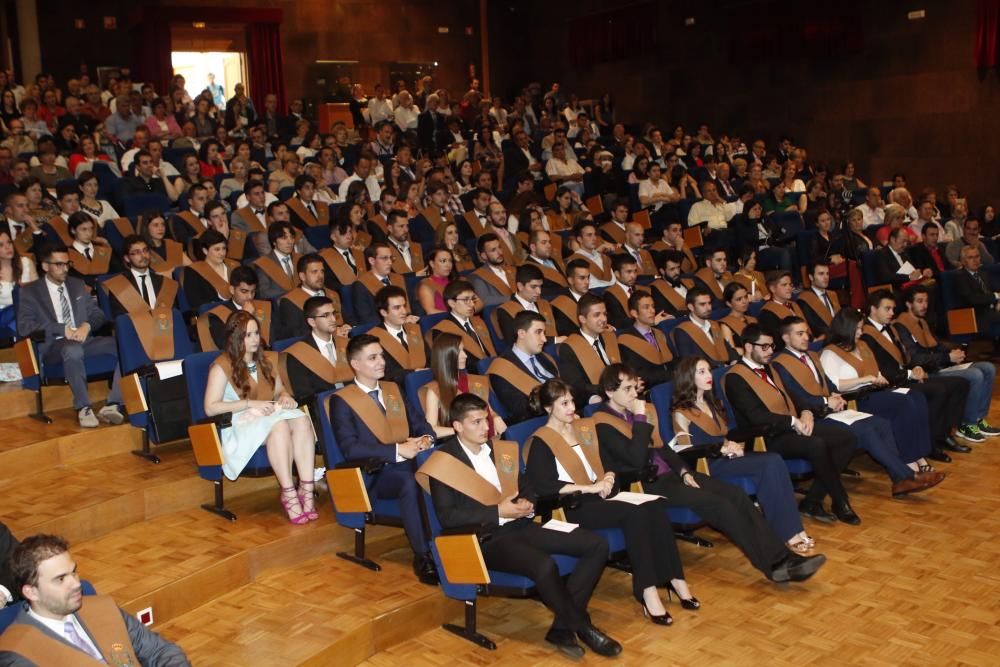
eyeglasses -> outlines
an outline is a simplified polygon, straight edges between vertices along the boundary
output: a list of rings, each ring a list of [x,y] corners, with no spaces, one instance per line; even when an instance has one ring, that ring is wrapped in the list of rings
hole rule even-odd
[[[73,261],[59,262],[53,262],[51,261],[46,263],[51,267],[60,268],[71,268],[73,265]]]
[[[751,343],[751,345],[759,347],[763,350],[774,350],[776,346],[774,343]]]
[[[338,311],[334,310],[326,313],[317,313],[312,317],[316,318],[320,318],[324,319],[331,318],[335,318],[339,313]]]
[[[478,296],[474,295],[473,296],[457,298],[454,299],[455,301],[463,303],[468,303],[475,302],[478,298]]]

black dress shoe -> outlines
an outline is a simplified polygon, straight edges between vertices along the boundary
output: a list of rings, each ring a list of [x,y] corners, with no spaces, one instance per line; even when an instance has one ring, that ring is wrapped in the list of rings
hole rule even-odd
[[[569,657],[574,659],[578,659],[583,657],[585,653],[584,649],[578,643],[572,630],[553,629],[548,631],[545,637],[546,641],[556,647],[560,652]]]
[[[857,514],[853,510],[848,502],[845,501],[841,504],[835,503],[832,508],[834,514],[839,521],[852,525],[859,525],[861,521]]]
[[[586,629],[577,632],[578,637],[594,652],[601,656],[610,657],[616,656],[620,654],[622,650],[622,646],[593,625],[588,625]]]
[[[429,554],[422,556],[415,556],[413,562],[413,569],[415,574],[421,583],[432,586],[439,586],[439,576],[433,558]]]
[[[818,554],[811,556],[803,556],[793,553],[788,564],[787,571],[790,581],[799,582],[807,580],[821,568],[826,563],[826,557],[822,554]]]
[[[935,446],[927,456],[927,458],[940,462],[950,463],[952,460],[950,456],[946,453],[939,447]]]
[[[971,446],[960,444],[951,437],[949,436],[940,441],[940,445],[941,447],[950,451],[961,453],[968,453],[972,451]]]
[[[801,501],[798,507],[800,514],[818,521],[831,524],[836,522],[836,517],[832,514],[826,511],[821,503],[814,503],[806,501]]]

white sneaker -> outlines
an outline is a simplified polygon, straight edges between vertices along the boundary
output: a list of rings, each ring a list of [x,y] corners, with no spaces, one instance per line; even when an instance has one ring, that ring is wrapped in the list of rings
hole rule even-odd
[[[100,425],[98,419],[94,414],[93,410],[89,406],[82,409],[78,412],[78,420],[81,427],[86,428],[95,428]]]
[[[116,405],[106,405],[97,413],[97,418],[102,422],[114,425],[118,425],[122,424],[124,420],[124,416]]]

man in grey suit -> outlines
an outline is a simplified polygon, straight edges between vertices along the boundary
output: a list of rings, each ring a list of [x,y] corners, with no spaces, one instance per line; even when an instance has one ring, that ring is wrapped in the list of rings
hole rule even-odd
[[[41,265],[44,275],[38,280],[22,286],[16,315],[18,336],[26,337],[39,333],[44,333],[44,339],[39,346],[39,354],[43,364],[62,363],[66,380],[71,388],[80,426],[88,428],[97,427],[100,421],[113,424],[121,424],[124,418],[119,406],[122,401],[120,390],[120,370],[116,362],[113,383],[104,407],[95,415],[91,407],[88,391],[85,359],[100,356],[117,356],[117,348],[113,337],[89,335],[105,323],[105,317],[82,280],[68,276],[71,264],[67,250],[60,246],[51,246],[41,253]]]
[[[109,596],[83,596],[79,576],[65,540],[53,535],[35,535],[26,539],[13,553],[11,563],[16,582],[25,600],[13,622],[0,637],[0,667],[30,667],[47,664],[102,665],[141,665],[145,667],[190,667],[190,662],[178,646],[166,640],[117,607]]]
[[[263,299],[275,299],[298,286],[298,278],[295,266],[299,256],[295,251],[295,227],[289,222],[275,222],[268,228],[268,238],[271,248],[269,253],[257,259],[253,265],[258,277],[258,296]]]
[[[514,268],[507,266],[500,239],[496,234],[489,232],[477,238],[477,250],[482,266],[470,274],[468,278],[484,307],[500,305],[510,300],[516,290]]]

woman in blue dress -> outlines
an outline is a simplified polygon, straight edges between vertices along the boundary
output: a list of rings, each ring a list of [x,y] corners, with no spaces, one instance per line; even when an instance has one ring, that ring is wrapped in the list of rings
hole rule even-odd
[[[318,518],[314,505],[313,489],[316,439],[309,419],[282,385],[279,374],[276,353],[263,351],[259,324],[254,315],[245,311],[236,311],[228,319],[225,326],[225,347],[210,369],[204,400],[205,413],[210,416],[232,412],[232,426],[222,430],[223,470],[227,478],[236,479],[261,445],[265,445],[269,462],[281,488],[280,500],[292,524],[303,524]],[[297,468],[300,482],[298,489],[293,485],[292,464]]]

